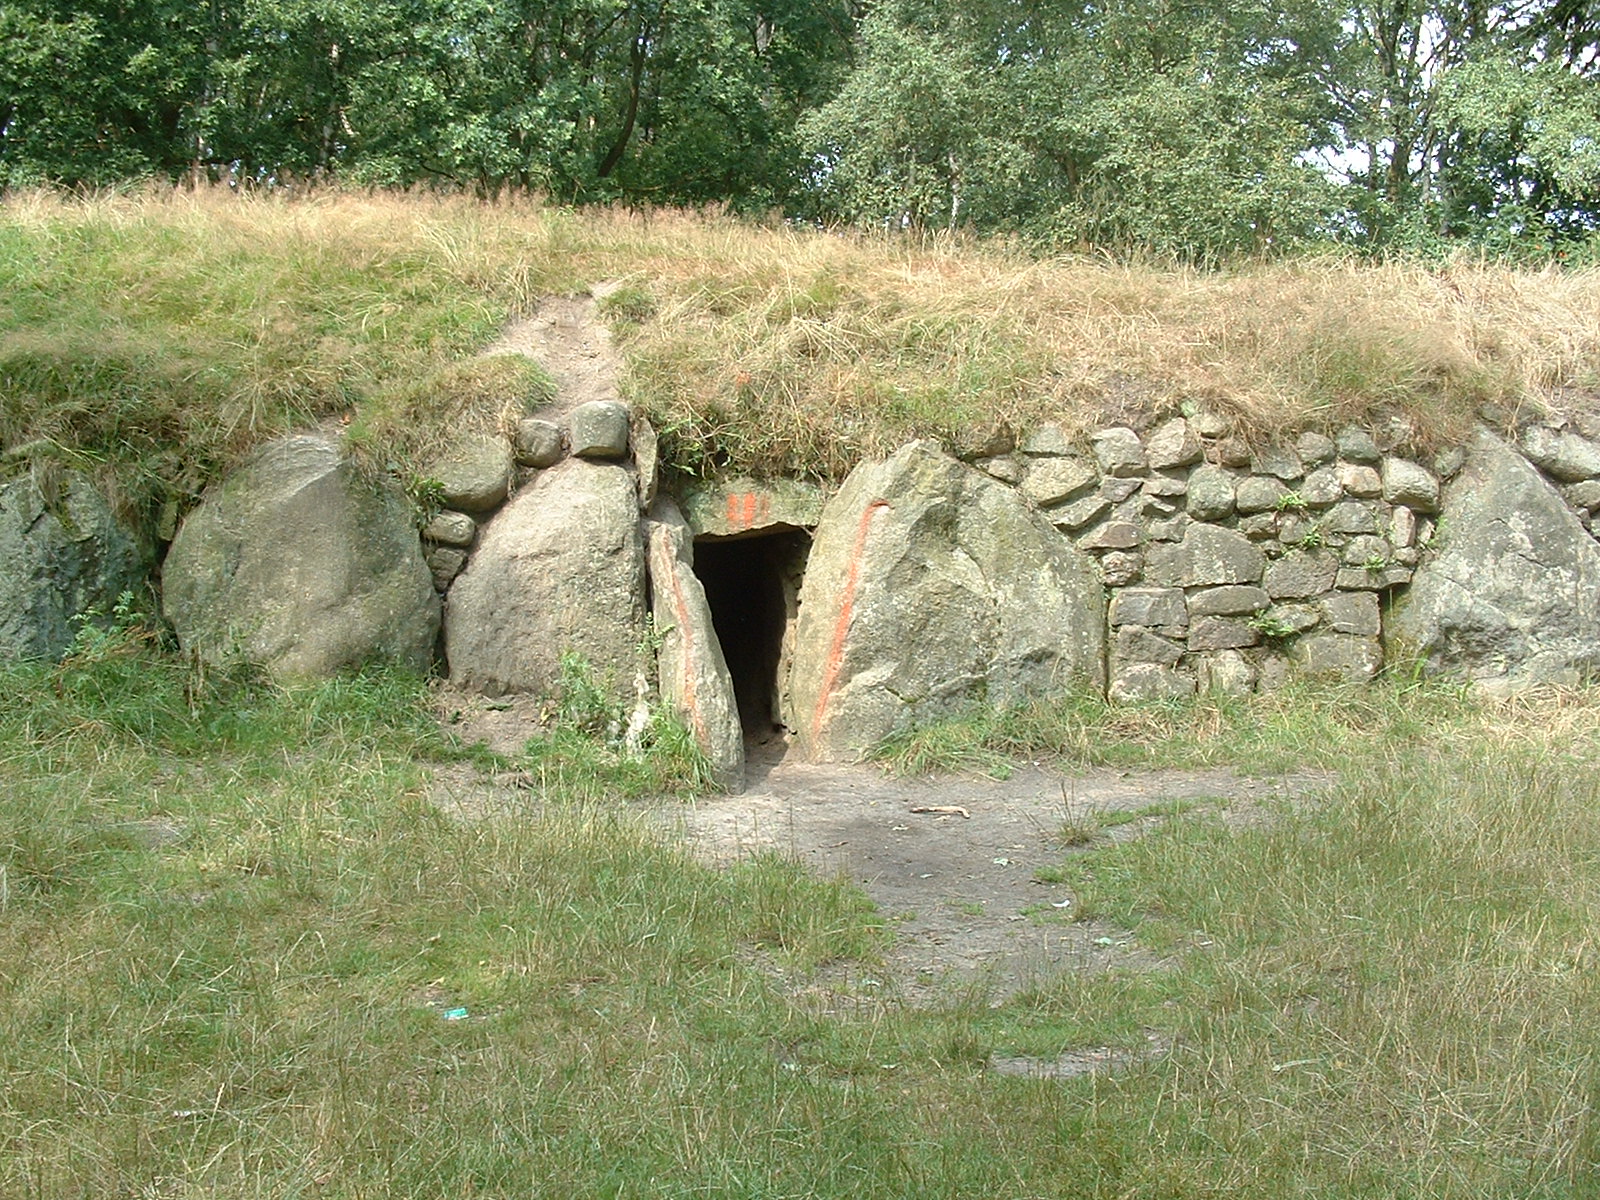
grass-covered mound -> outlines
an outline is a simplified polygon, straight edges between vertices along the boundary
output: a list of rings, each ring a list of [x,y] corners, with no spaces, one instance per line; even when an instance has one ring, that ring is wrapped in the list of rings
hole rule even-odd
[[[781,471],[837,478],[860,458],[918,435],[950,437],[997,416],[1026,428],[1050,419],[1074,428],[1202,403],[1232,414],[1252,437],[1399,413],[1422,443],[1455,437],[1485,400],[1511,414],[1524,405],[1588,405],[1600,394],[1600,270],[1525,271],[1470,261],[1432,268],[1314,258],[1210,273],[1080,258],[1041,260],[991,244],[870,238],[671,212],[584,211],[401,195],[242,196],[219,191],[79,200],[44,194],[11,196],[0,209],[0,449],[110,463],[132,494],[188,493],[261,438],[318,420],[347,420],[380,468],[412,471],[415,446],[445,422],[496,420],[511,403],[545,400],[538,370],[469,361],[509,320],[533,310],[542,296],[619,283],[603,306],[626,352],[625,393],[663,429],[668,457],[683,470]]]

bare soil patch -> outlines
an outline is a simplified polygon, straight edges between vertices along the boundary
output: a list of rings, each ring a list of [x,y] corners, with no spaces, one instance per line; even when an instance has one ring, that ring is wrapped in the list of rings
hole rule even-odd
[[[659,805],[651,814],[711,862],[724,863],[764,851],[788,854],[821,875],[847,879],[864,889],[891,924],[895,939],[881,964],[835,964],[797,975],[767,956],[758,963],[794,992],[813,996],[828,1010],[892,1003],[929,1004],[954,996],[979,994],[994,1004],[1062,972],[1163,969],[1163,961],[1128,931],[1102,920],[1079,920],[1070,887],[1040,881],[1038,872],[1096,847],[1145,835],[1177,811],[1213,813],[1235,828],[1268,819],[1276,803],[1329,785],[1333,776],[1321,771],[1252,778],[1227,769],[1173,770],[1068,769],[1045,762],[1020,764],[1006,780],[977,775],[897,779],[867,765],[805,763],[778,741],[750,745],[746,792]],[[525,697],[493,702],[446,688],[438,696],[439,718],[459,737],[514,757],[541,728],[539,706]],[[433,797],[443,808],[467,819],[533,803],[539,782],[515,771],[489,775],[462,763],[434,772]]]
[[[994,1004],[1062,971],[1159,970],[1164,964],[1128,931],[1099,920],[1077,920],[1069,887],[1040,881],[1035,873],[1106,842],[1140,836],[1168,817],[1153,809],[1184,806],[1214,811],[1231,824],[1261,820],[1269,802],[1327,784],[1329,776],[1311,773],[1256,779],[1225,770],[1067,771],[1044,763],[1024,764],[1005,780],[973,776],[908,779],[888,777],[869,766],[803,763],[770,746],[753,749],[746,793],[702,799],[675,814],[696,850],[717,862],[770,849],[793,856],[821,874],[844,877],[864,888],[892,923],[896,938],[882,966],[823,971],[796,986],[821,991],[839,1003],[856,1003],[877,995],[919,1005],[979,988]],[[918,808],[958,808],[968,813],[914,812]],[[1117,814],[1116,822],[1098,829],[1106,814]]]
[[[532,416],[555,421],[572,409],[591,400],[617,400],[621,359],[606,327],[596,312],[597,299],[593,296],[554,296],[545,298],[533,314],[508,326],[498,340],[483,350],[484,355],[520,354],[538,361],[551,375],[555,384],[555,399]]]

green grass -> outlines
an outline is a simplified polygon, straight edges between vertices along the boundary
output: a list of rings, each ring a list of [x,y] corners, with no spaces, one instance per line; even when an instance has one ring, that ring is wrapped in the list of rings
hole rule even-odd
[[[1083,766],[1202,768],[1223,765],[1259,774],[1305,769],[1340,769],[1353,751],[1379,743],[1400,748],[1418,740],[1457,736],[1474,725],[1474,701],[1460,684],[1442,679],[1426,681],[1390,681],[1381,686],[1298,683],[1250,698],[1215,696],[1198,700],[1121,704],[1087,691],[1071,692],[1001,709],[977,705],[961,716],[893,733],[870,756],[898,775],[967,771],[1005,777],[1018,761],[1044,757]]]
[[[1127,712],[1068,705],[1081,756],[1123,762],[1335,767],[1340,783],[1231,829],[1211,806],[1157,806],[1147,836],[1065,852],[1052,871],[1074,891],[1073,915],[1112,918],[1168,957],[1169,969],[1047,976],[999,1007],[980,988],[925,1011],[831,1004],[800,982],[826,963],[868,978],[893,932],[859,892],[770,854],[721,871],[694,860],[623,794],[641,789],[602,737],[566,775],[536,771],[542,748],[496,763],[439,730],[424,680],[376,673],[286,689],[247,675],[200,675],[133,630],[91,640],[63,665],[5,667],[0,714],[0,1196],[495,1196],[1518,1197],[1592,1197],[1600,1155],[1595,936],[1600,919],[1600,697],[1566,692],[1491,704],[1434,688],[1315,693]],[[534,776],[525,804],[468,821],[448,818],[430,801],[430,776],[467,762]],[[987,1057],[1147,1045],[1171,1047],[1108,1077],[1053,1081],[998,1077]],[[661,750],[654,786],[693,791],[694,770]],[[549,740],[581,743],[582,704]]]

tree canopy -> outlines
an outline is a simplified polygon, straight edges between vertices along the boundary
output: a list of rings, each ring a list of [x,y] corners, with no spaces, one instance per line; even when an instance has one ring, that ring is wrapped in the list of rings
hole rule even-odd
[[[139,176],[277,186],[323,180],[472,190],[535,189],[569,202],[721,203],[816,221],[1004,232],[1052,246],[1146,247],[1201,261],[1333,240],[1376,248],[1470,242],[1505,251],[1547,253],[1592,240],[1600,223],[1600,12],[1584,0],[1114,0],[252,0],[0,0],[0,185],[105,186]]]

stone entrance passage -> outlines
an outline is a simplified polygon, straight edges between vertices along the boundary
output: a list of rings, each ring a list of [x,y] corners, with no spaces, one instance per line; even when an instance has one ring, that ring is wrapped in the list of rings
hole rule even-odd
[[[701,536],[694,543],[694,571],[704,587],[716,634],[731,675],[745,737],[763,743],[788,725],[786,685],[800,587],[811,538],[804,530],[787,529],[729,538]]]

